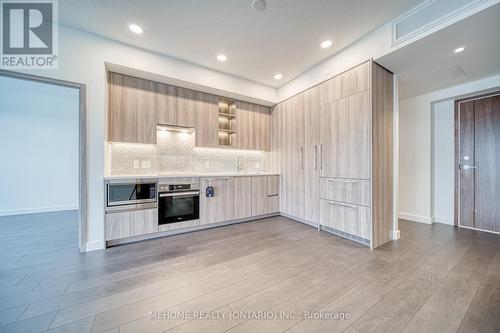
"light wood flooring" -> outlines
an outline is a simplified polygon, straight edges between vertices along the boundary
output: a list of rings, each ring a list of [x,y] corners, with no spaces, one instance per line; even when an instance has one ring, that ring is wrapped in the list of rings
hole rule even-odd
[[[61,212],[0,218],[0,332],[211,332],[465,332],[500,332],[500,236],[436,224],[432,226],[400,221],[401,238],[375,251],[285,218],[278,217],[115,247],[102,251],[80,254],[77,248],[76,212]],[[306,312],[329,314],[349,313],[349,320],[302,318]],[[179,317],[168,320],[149,318],[152,311]],[[258,311],[274,318],[266,320],[243,317]],[[195,314],[209,316],[213,318],[191,319]]]

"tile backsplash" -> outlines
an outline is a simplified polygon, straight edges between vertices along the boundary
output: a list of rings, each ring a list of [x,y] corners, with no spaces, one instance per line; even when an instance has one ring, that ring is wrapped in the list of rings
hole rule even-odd
[[[263,172],[263,152],[257,151],[236,150],[225,148],[209,148],[195,147],[195,133],[187,130],[169,129],[159,129],[157,133],[157,145],[118,143],[110,143],[110,149],[111,175],[147,174],[158,173],[186,173],[193,172],[197,173],[232,172]]]

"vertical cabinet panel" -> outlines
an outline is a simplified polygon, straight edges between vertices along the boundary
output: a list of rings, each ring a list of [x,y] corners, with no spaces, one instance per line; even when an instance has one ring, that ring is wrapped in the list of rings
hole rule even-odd
[[[157,119],[155,93],[155,85],[152,81],[137,79],[137,126],[138,138],[137,142],[142,143],[156,143],[156,129]]]
[[[250,149],[255,136],[254,131],[254,105],[249,103],[240,101],[236,101],[236,140],[237,142],[236,147],[244,149]]]
[[[156,101],[157,119],[158,123],[167,125],[171,125],[175,126],[177,124],[176,119],[176,88],[177,87],[160,83],[156,83]]]
[[[367,90],[349,97],[349,177],[352,178],[371,179],[371,111],[370,98],[371,90]]]
[[[234,218],[237,219],[247,218],[252,216],[252,177],[234,177]]]
[[[200,181],[201,190],[200,199],[200,224],[208,224],[227,221],[234,219],[234,178],[202,178]],[[207,198],[205,194],[207,186],[213,186],[215,195],[213,197]]]
[[[176,125],[184,127],[195,127],[195,91],[185,88],[177,87],[176,92],[177,92],[176,97]]]
[[[319,223],[319,195],[320,159],[320,130],[321,119],[320,100],[319,96],[320,92],[320,87],[315,87],[305,92],[304,113],[304,125],[305,129],[304,148],[304,181],[305,197],[304,218],[308,221],[315,223]]]
[[[195,110],[195,146],[214,147],[218,146],[218,99],[216,96],[196,91],[195,96],[194,112]]]
[[[349,177],[349,117],[349,98],[343,98],[322,106],[321,123],[320,130],[321,134],[321,176],[326,177]]]
[[[336,76],[326,81],[319,85],[320,93],[319,91],[320,97],[320,102],[322,105],[328,103],[333,102],[333,101],[341,98],[341,76]]]
[[[350,96],[367,89],[371,88],[371,61],[362,64],[342,74],[341,75],[341,97],[346,97]]]
[[[277,176],[253,176],[252,179],[252,216],[256,216],[278,212],[279,210],[279,198],[277,192],[275,195],[276,190],[275,185]]]
[[[142,210],[126,212],[119,212],[106,214],[105,223],[106,224],[105,233],[106,240],[112,240],[142,235],[157,232],[158,230],[158,214],[157,209],[148,209],[146,210]]]

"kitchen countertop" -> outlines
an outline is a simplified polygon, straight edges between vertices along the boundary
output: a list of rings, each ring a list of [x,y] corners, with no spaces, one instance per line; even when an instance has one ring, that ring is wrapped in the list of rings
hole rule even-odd
[[[231,177],[254,176],[279,175],[279,173],[266,172],[258,173],[238,173],[232,172],[234,173],[163,173],[155,174],[133,175],[112,175],[104,176],[104,180],[122,180],[145,179],[165,179],[169,178],[190,177],[198,177],[202,178],[207,177]]]

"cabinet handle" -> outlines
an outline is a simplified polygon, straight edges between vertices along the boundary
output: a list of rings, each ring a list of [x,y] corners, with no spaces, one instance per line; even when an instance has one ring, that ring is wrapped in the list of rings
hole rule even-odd
[[[303,172],[304,168],[304,154],[303,147],[300,148],[301,156],[301,162],[300,160],[301,165],[301,169]]]
[[[354,179],[350,180],[346,179],[338,179],[334,178],[332,179],[328,179],[329,182],[338,182],[352,184],[358,183],[362,181],[363,180],[358,180]]]
[[[323,154],[322,144],[319,145],[320,153],[320,171],[322,171],[322,164],[323,158],[322,160]]]
[[[314,148],[314,169],[317,170],[317,163],[318,165],[317,160],[318,156],[317,145],[315,145]]]
[[[335,205],[338,206],[345,207],[353,209],[357,209],[358,207],[359,206],[353,205],[342,203],[331,201],[329,201],[330,206],[331,205]]]

